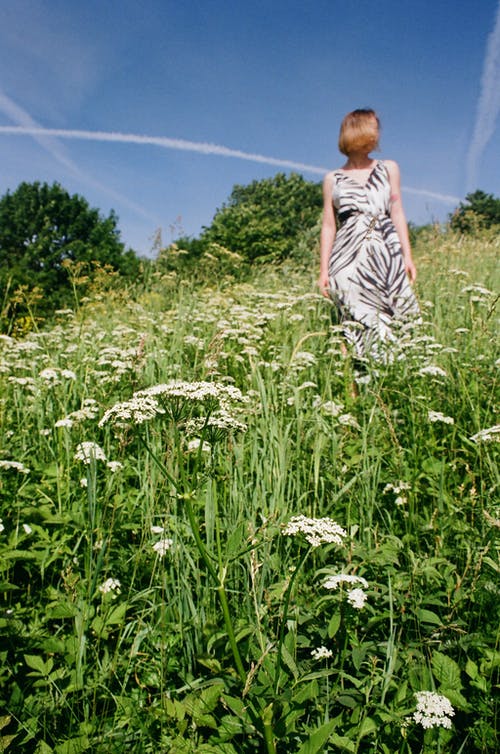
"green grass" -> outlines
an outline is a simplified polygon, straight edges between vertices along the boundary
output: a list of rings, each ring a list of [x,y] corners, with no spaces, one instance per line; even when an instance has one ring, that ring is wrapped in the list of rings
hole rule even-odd
[[[0,514],[1,750],[60,754],[126,752],[198,754],[353,752],[493,752],[499,745],[497,698],[499,678],[498,442],[471,440],[476,433],[497,424],[498,370],[496,302],[498,238],[429,234],[416,251],[424,325],[403,339],[393,363],[358,373],[342,354],[342,340],[326,301],[316,294],[312,269],[261,269],[251,281],[193,288],[171,276],[155,276],[138,296],[104,285],[73,312],[61,313],[56,324],[16,340],[0,336]],[[108,408],[131,400],[135,392],[173,380],[210,382],[219,387],[213,397],[159,395],[159,414],[147,421],[100,422]],[[347,533],[342,543],[310,548],[303,536],[284,536],[284,526],[297,515],[336,521]],[[455,708],[451,728],[424,728],[414,720],[417,692],[432,691],[446,697]],[[325,579],[339,573],[366,579],[367,602],[360,610],[347,601],[347,588],[324,589]],[[107,459],[75,460],[80,442],[96,443]],[[325,646],[324,660],[310,653]],[[243,396],[226,397],[231,385]]]

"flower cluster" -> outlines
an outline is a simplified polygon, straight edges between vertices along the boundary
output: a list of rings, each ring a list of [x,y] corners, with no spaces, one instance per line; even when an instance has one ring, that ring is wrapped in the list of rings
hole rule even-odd
[[[103,594],[107,594],[111,592],[116,594],[120,593],[121,587],[121,582],[117,579],[109,578],[99,586],[99,591]]]
[[[494,425],[494,426],[487,428],[481,430],[472,436],[471,435],[470,440],[477,444],[481,443],[500,442],[500,425]]]
[[[319,647],[311,651],[311,656],[316,660],[326,659],[331,658],[333,654],[331,650],[330,650],[324,646]]]
[[[121,402],[116,404],[107,410],[99,422],[99,428],[109,422],[113,423],[119,426],[124,426],[129,421],[135,424],[141,424],[153,418],[159,414],[164,414],[165,412],[154,398],[150,396],[135,396],[129,401]]]
[[[454,421],[453,417],[447,416],[441,412],[429,410],[428,413],[428,420],[432,423],[441,422],[447,424],[453,425]]]
[[[361,584],[362,587],[367,588],[369,585],[365,578],[352,574],[337,574],[326,579],[323,585],[325,589],[335,590],[340,586],[344,584],[352,585],[357,584]],[[355,609],[362,609],[367,601],[367,595],[363,588],[359,587],[355,587],[347,590],[347,600]]]
[[[313,547],[331,543],[341,546],[345,537],[347,537],[347,532],[338,524],[329,518],[313,519],[300,515],[291,518],[287,525],[283,528],[283,534],[287,536],[294,536],[298,534],[304,534],[307,541]]]
[[[20,473],[26,474],[30,473],[30,469],[23,464],[19,462],[6,460],[0,460],[0,468],[13,469]]]
[[[106,456],[102,448],[96,442],[82,442],[77,447],[74,457],[75,460],[81,461],[88,466],[93,461],[99,460],[106,461]]]
[[[434,692],[424,691],[416,692],[417,704],[417,708],[413,715],[413,719],[417,724],[421,724],[423,728],[427,729],[439,726],[450,729],[452,725],[451,717],[454,715],[454,709],[447,697]]]

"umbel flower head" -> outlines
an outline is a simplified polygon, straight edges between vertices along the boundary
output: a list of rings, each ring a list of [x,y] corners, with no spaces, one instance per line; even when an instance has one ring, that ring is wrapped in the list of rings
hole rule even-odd
[[[434,692],[424,691],[416,692],[417,704],[417,708],[413,715],[413,719],[417,724],[421,724],[423,728],[427,729],[435,727],[442,727],[450,729],[452,725],[451,717],[455,715],[453,707],[447,697]]]
[[[287,525],[283,528],[283,535],[290,536],[295,536],[299,534],[303,534],[309,544],[313,547],[317,547],[323,544],[328,544],[332,543],[341,546],[345,537],[347,537],[347,532],[338,524],[330,518],[324,518],[314,519],[300,515],[291,518]]]

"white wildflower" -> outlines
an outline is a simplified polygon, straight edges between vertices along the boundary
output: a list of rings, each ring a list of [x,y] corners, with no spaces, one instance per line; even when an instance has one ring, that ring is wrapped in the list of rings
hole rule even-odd
[[[29,524],[23,523],[22,526],[25,533],[29,535],[30,534],[32,533],[32,528]]]
[[[23,464],[19,462],[6,460],[0,460],[0,468],[13,469],[21,473],[26,474],[30,473],[30,469]]]
[[[156,525],[152,525],[150,528],[151,532],[154,534],[163,534],[165,530],[164,527]]]
[[[369,584],[363,577],[357,576],[353,574],[338,574],[327,578],[323,585],[324,588],[333,590],[337,589],[340,585],[345,584],[353,585],[354,584],[362,584],[360,585],[368,589]]]
[[[494,426],[480,430],[480,431],[470,437],[470,440],[477,444],[482,443],[496,442],[500,442],[500,425],[494,425]]]
[[[46,368],[39,373],[39,377],[40,377],[50,383],[58,382],[59,376],[57,370],[49,368]]]
[[[342,414],[338,416],[338,422],[343,426],[349,426],[359,430],[360,426],[356,419],[349,413],[345,413],[347,414]]]
[[[3,532],[5,529],[5,527],[1,518],[0,519],[0,532]]]
[[[306,351],[299,351],[293,355],[292,362],[293,366],[299,368],[305,368],[316,364],[316,357],[313,353]]]
[[[108,461],[106,465],[111,471],[113,473],[114,473],[122,469],[123,469],[123,465],[121,462],[117,461]]]
[[[194,438],[188,442],[188,447],[187,445],[188,452],[197,452],[200,448],[201,444],[201,453],[210,453],[211,449],[211,445],[206,441],[202,442],[200,438]]]
[[[316,648],[311,651],[311,656],[316,660],[327,659],[333,656],[333,652],[324,646],[319,646],[321,647]]]
[[[74,457],[75,460],[79,460],[88,465],[94,460],[99,460],[106,461],[106,455],[100,446],[94,442],[83,442],[78,445]]]
[[[446,371],[439,367],[435,365],[430,365],[423,367],[419,370],[418,374],[424,376],[426,375],[438,377],[447,377]]]
[[[454,425],[454,420],[452,417],[444,415],[443,413],[436,411],[428,410],[428,420],[432,423],[441,422],[447,424]]]
[[[137,425],[154,418],[158,414],[164,414],[165,412],[159,405],[154,397],[144,395],[132,398],[132,400],[116,404],[106,411],[99,423],[100,427],[111,421],[120,425],[125,423],[130,420]]]
[[[55,422],[54,426],[57,428],[71,428],[73,425],[73,420],[68,417],[59,420]]]
[[[300,533],[305,535],[306,540],[314,547],[324,544],[333,543],[339,546],[343,545],[343,538],[347,537],[347,532],[340,526],[330,518],[313,519],[300,515],[291,518],[287,525],[283,528],[283,535],[290,536],[294,536]]]
[[[333,417],[336,417],[340,415],[344,407],[342,403],[337,403],[333,401],[328,401],[319,404],[320,409],[322,413],[329,415]]]
[[[39,435],[42,436],[48,436],[51,434],[51,430],[49,429],[43,429],[39,430]]]
[[[173,543],[173,540],[168,538],[163,538],[155,543],[153,546],[153,550],[160,556],[158,557],[163,557],[168,551],[171,547]]]
[[[63,378],[67,379],[76,380],[76,374],[72,370],[66,369],[62,369],[60,373]]]
[[[121,589],[121,582],[117,579],[109,578],[99,586],[99,591],[103,594],[107,594],[111,592],[120,593]]]
[[[363,589],[359,588],[354,588],[356,589],[349,590],[347,594],[347,600],[354,608],[359,609],[363,608],[367,599],[367,595]]]
[[[86,478],[81,478],[79,483],[82,488],[87,488],[88,486],[88,479]]]
[[[453,707],[447,697],[433,692],[426,691],[416,692],[417,704],[417,708],[413,715],[413,719],[417,724],[421,724],[423,728],[427,729],[439,726],[450,729],[452,725],[451,717],[455,715]]]

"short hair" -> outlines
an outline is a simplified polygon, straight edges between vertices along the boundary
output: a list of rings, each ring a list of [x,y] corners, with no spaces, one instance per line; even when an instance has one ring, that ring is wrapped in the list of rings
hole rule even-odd
[[[340,129],[338,145],[340,151],[348,157],[350,153],[357,152],[369,152],[378,148],[380,124],[379,118],[374,110],[370,108],[365,108],[361,109],[357,109],[347,114],[342,121]]]

